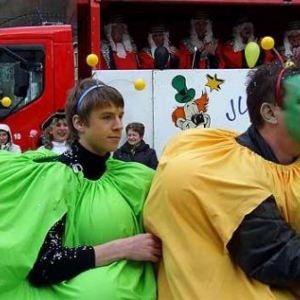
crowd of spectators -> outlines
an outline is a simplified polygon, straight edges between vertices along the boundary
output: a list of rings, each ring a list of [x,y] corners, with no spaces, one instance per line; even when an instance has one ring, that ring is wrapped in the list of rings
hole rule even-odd
[[[224,68],[235,69],[248,68],[247,61],[245,57],[245,47],[250,42],[255,42],[259,45],[263,36],[259,36],[255,30],[255,23],[249,17],[244,15],[237,18],[231,32],[231,36],[224,42],[220,42],[214,33],[213,21],[209,15],[201,11],[191,16],[189,27],[189,34],[185,37],[176,46],[172,42],[172,36],[176,35],[176,32],[170,32],[167,24],[155,22],[149,26],[147,39],[148,43],[142,47],[138,47],[135,43],[134,38],[130,33],[130,28],[122,15],[112,15],[107,23],[104,27],[104,36],[101,42],[101,69],[120,69],[224,69]],[[260,49],[260,55],[254,68],[274,60],[292,61],[297,67],[300,62],[300,21],[296,20],[291,20],[286,26],[282,37],[282,41],[276,41],[276,46],[278,51]]]

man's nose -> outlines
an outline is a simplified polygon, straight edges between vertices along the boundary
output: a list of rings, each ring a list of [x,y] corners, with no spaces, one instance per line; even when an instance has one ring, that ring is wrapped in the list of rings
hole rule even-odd
[[[121,129],[122,131],[123,127],[123,124],[122,119],[118,118],[115,120],[114,127],[116,129]]]

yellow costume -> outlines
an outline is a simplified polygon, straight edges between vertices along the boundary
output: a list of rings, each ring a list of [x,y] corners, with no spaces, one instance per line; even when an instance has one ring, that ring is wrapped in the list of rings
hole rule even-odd
[[[235,139],[237,133],[231,131],[211,129],[190,129],[175,136],[165,148],[144,208],[144,219],[147,230],[158,236],[163,242],[163,256],[159,266],[158,284],[159,300],[249,300],[300,299],[300,285],[298,292],[294,289],[276,289],[250,278],[231,260],[226,246],[245,216],[271,195],[275,197],[277,204],[285,219],[299,234],[300,230],[300,159],[289,165],[280,165],[266,160],[240,144]]]

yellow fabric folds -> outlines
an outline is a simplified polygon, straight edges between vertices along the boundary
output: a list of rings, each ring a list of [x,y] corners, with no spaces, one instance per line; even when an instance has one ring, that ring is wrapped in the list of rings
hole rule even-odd
[[[275,291],[268,286],[246,277],[242,270],[231,262],[226,246],[232,235],[245,216],[273,193],[278,205],[287,221],[299,232],[300,228],[300,160],[288,166],[280,165],[267,161],[236,142],[237,133],[230,131],[211,129],[192,129],[176,135],[166,147],[161,158],[144,210],[144,217],[146,228],[163,240],[163,258],[159,264],[159,300],[181,300],[194,299],[205,300],[220,299],[224,300],[241,299],[251,300],[286,299],[300,299],[294,294],[298,291],[286,290]]]

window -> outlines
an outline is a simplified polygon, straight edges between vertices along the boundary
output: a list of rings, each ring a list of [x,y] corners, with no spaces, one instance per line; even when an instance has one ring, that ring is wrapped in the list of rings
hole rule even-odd
[[[39,97],[42,92],[44,85],[44,67],[45,59],[44,46],[40,45],[8,45],[4,46],[0,46],[0,100],[4,97],[9,97],[13,103],[8,107],[4,107],[0,104],[0,119],[4,118],[14,113],[23,107],[27,105]],[[20,87],[23,83],[26,90],[22,93],[22,96],[18,95],[20,94],[16,89],[16,85]],[[17,69],[22,71],[21,73],[16,71]],[[15,69],[17,65],[19,68]],[[27,76],[23,77],[22,74]]]

